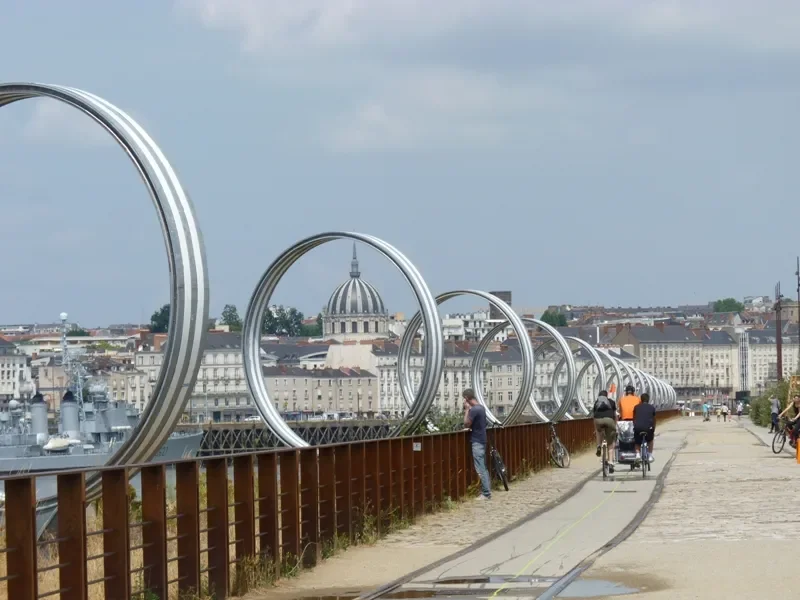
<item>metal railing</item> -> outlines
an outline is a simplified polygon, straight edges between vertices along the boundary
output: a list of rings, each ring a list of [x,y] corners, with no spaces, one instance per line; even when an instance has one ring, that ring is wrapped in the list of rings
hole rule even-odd
[[[464,498],[476,480],[466,431],[245,454],[128,467],[35,474],[5,478],[5,545],[0,550],[0,598],[14,600],[103,598],[107,600],[213,597],[218,600],[245,593],[253,584],[252,569],[275,576],[294,568],[314,566],[328,551],[358,540],[369,526],[375,536],[390,530],[398,519],[408,521],[437,509],[448,501]],[[490,440],[504,457],[511,479],[549,466],[547,425],[525,424],[490,430]],[[37,539],[35,490],[37,477],[57,478],[58,515],[55,530],[42,539]],[[578,419],[557,424],[558,435],[571,453],[594,444],[595,434],[591,419]],[[99,499],[86,499],[86,479],[98,475],[103,484]],[[142,499],[132,496],[129,479],[138,470]],[[677,415],[678,410],[658,413],[659,421]]]

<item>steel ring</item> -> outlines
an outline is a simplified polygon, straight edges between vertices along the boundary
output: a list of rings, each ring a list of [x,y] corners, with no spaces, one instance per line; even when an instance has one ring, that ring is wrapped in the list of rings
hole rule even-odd
[[[75,88],[34,83],[0,83],[0,106],[31,98],[49,98],[74,107],[106,129],[127,154],[143,180],[157,211],[167,249],[170,278],[170,294],[169,341],[164,352],[164,362],[153,388],[153,394],[130,437],[108,458],[107,466],[120,466],[143,463],[151,459],[165,443],[179,420],[193,388],[202,359],[205,345],[209,308],[208,276],[203,242],[192,204],[171,165],[151,137],[125,112],[97,96]],[[91,496],[98,492],[100,480],[97,475],[87,478],[87,493]],[[38,502],[39,509],[55,507],[55,495]]]
[[[624,385],[623,376],[618,364],[606,349],[596,348],[598,354],[606,363],[606,369],[611,369],[614,371],[608,381],[609,386],[612,382],[616,381],[617,389],[615,400],[619,400],[624,394]]]
[[[575,377],[575,367],[572,352],[560,334],[548,324],[536,319],[524,317],[520,319],[526,326],[529,324],[542,327],[559,345],[564,355],[569,357],[568,361],[571,361],[571,371],[568,363],[568,394],[571,388],[574,395]],[[473,381],[481,379],[483,357],[494,337],[508,326],[508,322],[501,322],[493,328],[482,338],[477,347],[473,360],[472,375]],[[569,406],[568,403],[562,412],[559,402],[560,396],[553,398],[558,407],[553,417],[547,417],[535,399],[532,386],[531,394],[527,396],[527,401],[535,416],[542,422],[549,422],[561,417]],[[479,397],[479,401],[483,401],[483,391],[476,386],[476,393]],[[524,340],[530,341],[526,327],[525,333],[520,340],[521,347]],[[532,356],[535,368],[536,355],[538,351],[538,346]],[[522,410],[515,417],[512,423],[522,415]],[[532,380],[536,377],[532,368]],[[563,347],[567,348],[565,353]]]
[[[438,386],[443,367],[443,348],[442,325],[434,299],[423,278],[408,258],[390,244],[371,235],[351,232],[327,232],[303,239],[287,249],[275,259],[262,276],[251,297],[243,323],[242,342],[244,368],[247,385],[261,416],[276,436],[286,445],[292,447],[305,447],[309,444],[298,436],[283,419],[271,400],[262,374],[260,355],[261,327],[263,318],[275,289],[286,272],[297,260],[316,247],[333,240],[347,239],[360,242],[370,246],[392,262],[401,272],[411,287],[420,305],[426,334],[424,344],[426,358],[419,395],[424,400],[432,399]],[[418,413],[406,415],[405,426],[414,427],[420,424],[426,415]]]
[[[591,390],[593,396],[596,397],[600,390],[605,390],[607,384],[603,362],[593,346],[584,340],[574,336],[564,336],[565,341],[576,343],[579,347],[576,351],[585,350],[590,356],[591,360],[585,363],[577,374],[575,388],[579,406],[584,414],[588,416],[591,412],[590,408],[583,402],[578,391],[581,382],[582,382],[589,367],[594,366],[599,371]],[[553,376],[555,382],[565,361],[563,357],[556,366]],[[594,392],[594,385],[599,387],[598,392]]]
[[[435,300],[437,305],[456,297],[464,295],[476,296],[485,300],[495,307],[508,319],[516,333],[520,338],[520,349],[522,356],[522,379],[520,391],[513,408],[503,423],[510,424],[514,422],[525,408],[523,394],[530,394],[533,388],[533,348],[522,320],[513,311],[509,305],[494,295],[478,290],[465,289],[451,291],[438,295]],[[409,369],[412,342],[422,320],[419,311],[408,323],[398,350],[398,377],[401,393],[409,409],[409,414],[414,414],[421,421],[429,411],[434,401],[434,394],[427,398],[420,392],[415,397]],[[478,402],[485,407],[488,422],[500,424],[501,422],[492,412],[483,397],[481,387],[481,377],[475,378],[473,368],[472,383]],[[480,361],[473,357],[473,367]]]
[[[573,416],[568,412],[569,406],[568,402],[566,409],[562,411],[564,400],[561,395],[558,383],[558,376],[561,366],[564,361],[568,353],[571,357],[574,370],[573,377],[570,377],[568,368],[567,383],[567,396],[569,396],[569,389],[577,389],[577,372],[574,361],[574,351],[564,342],[558,341],[556,337],[549,333],[551,337],[534,348],[534,358],[537,362],[541,358],[543,359],[548,350],[552,350],[554,346],[559,345],[558,352],[561,356],[560,362],[556,366],[550,378],[550,385],[553,402],[556,406],[556,410],[550,418],[551,421],[556,422],[560,421],[561,419],[572,420]],[[538,325],[538,323],[532,323],[533,319],[527,318],[525,324],[531,324]],[[568,349],[565,354],[564,346]],[[564,338],[559,334],[555,334],[559,337]],[[561,416],[556,416],[561,412]]]

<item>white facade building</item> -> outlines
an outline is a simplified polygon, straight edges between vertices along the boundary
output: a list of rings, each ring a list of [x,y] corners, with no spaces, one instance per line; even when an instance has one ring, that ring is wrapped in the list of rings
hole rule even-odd
[[[35,392],[31,372],[30,359],[26,355],[19,352],[15,345],[0,337],[0,400],[17,400],[31,397]]]

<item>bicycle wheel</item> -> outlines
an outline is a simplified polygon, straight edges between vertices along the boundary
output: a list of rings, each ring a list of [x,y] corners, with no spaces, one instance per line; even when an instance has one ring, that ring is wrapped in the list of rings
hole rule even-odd
[[[561,443],[559,439],[555,438],[550,445],[550,453],[552,461],[560,468],[567,468],[570,463],[570,456],[565,446]]]
[[[780,430],[776,432],[772,442],[772,450],[775,454],[779,454],[782,452],[785,445],[787,436],[786,435],[785,430]]]
[[[602,450],[602,475],[604,480],[607,480],[609,473],[608,450],[607,444],[603,443]]]
[[[642,471],[643,479],[646,478],[647,472],[649,469],[649,453],[646,445],[642,445],[641,450]]]
[[[493,461],[495,470],[498,477],[501,481],[505,490],[505,491],[509,491],[508,479],[505,466],[499,454],[496,450],[493,450]]]

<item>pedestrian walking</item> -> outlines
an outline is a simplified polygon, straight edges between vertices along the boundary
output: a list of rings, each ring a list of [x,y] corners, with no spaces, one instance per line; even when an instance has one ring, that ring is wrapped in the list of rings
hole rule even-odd
[[[742,413],[743,415],[743,410],[744,406],[742,402],[740,400],[737,405],[737,419],[741,419]]]
[[[464,390],[462,394],[464,401],[464,425],[471,430],[470,438],[475,470],[481,482],[482,494],[480,498],[487,500],[491,498],[491,490],[490,479],[486,461],[486,446],[487,442],[486,425],[486,412],[484,407],[479,404],[472,389],[468,388]]]
[[[727,417],[729,413],[729,408],[727,404],[723,404],[721,407],[721,410],[723,422],[727,422]]]
[[[773,396],[770,400],[771,412],[771,425],[769,433],[774,433],[778,431],[779,427],[779,413],[781,412],[780,407],[780,402],[777,398]]]

